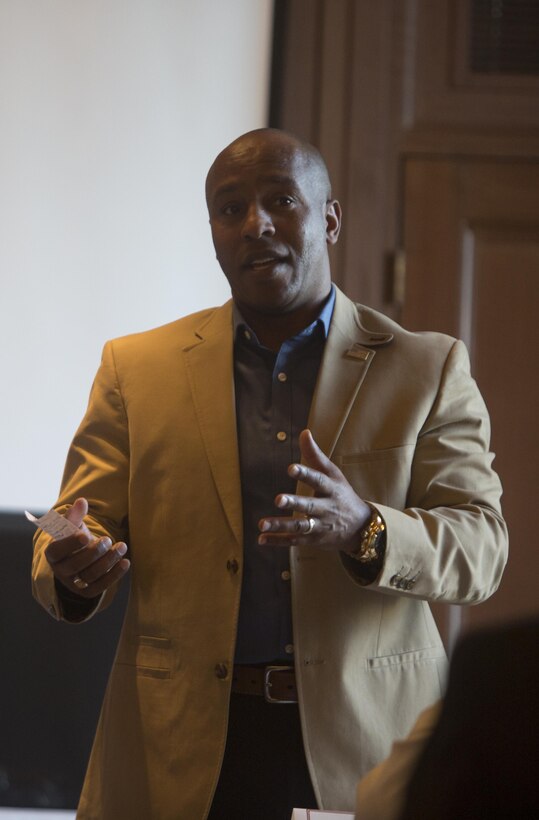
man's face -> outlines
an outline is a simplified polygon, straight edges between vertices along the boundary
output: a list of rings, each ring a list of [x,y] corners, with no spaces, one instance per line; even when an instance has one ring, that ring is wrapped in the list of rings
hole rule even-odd
[[[218,157],[209,173],[207,183],[207,197],[212,235],[217,258],[230,284],[233,296],[237,304],[260,314],[288,313],[320,304],[330,290],[330,272],[326,243],[336,241],[339,225],[338,204],[329,201],[327,188],[316,166],[295,143],[280,135],[263,132],[236,141]]]

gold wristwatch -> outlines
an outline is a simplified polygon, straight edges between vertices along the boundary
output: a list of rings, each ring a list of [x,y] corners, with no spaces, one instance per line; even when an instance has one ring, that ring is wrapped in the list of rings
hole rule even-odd
[[[365,565],[379,559],[383,553],[383,547],[385,544],[385,525],[381,517],[376,510],[372,508],[373,512],[371,517],[360,533],[360,543],[358,548],[352,552],[346,554]]]

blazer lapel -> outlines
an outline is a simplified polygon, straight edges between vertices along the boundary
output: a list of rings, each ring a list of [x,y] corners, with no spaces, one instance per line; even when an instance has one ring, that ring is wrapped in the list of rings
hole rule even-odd
[[[388,344],[393,338],[392,334],[371,332],[361,326],[356,305],[337,288],[335,307],[309,417],[309,428],[318,444],[330,459],[342,429],[376,352],[376,346]]]
[[[239,544],[242,545],[242,507],[234,392],[233,359],[232,301],[212,313],[210,319],[196,332],[192,344],[184,348],[187,371],[200,430],[217,489],[232,530]],[[308,424],[318,445],[331,458],[335,445],[375,354],[375,347],[392,342],[392,334],[371,332],[361,326],[356,305],[337,288],[335,308],[313,399]],[[305,492],[305,485],[299,485],[298,491]]]
[[[224,306],[216,310],[209,319],[196,333],[192,345],[184,348],[188,376],[200,429],[217,490],[221,499],[225,513],[238,544],[242,545],[243,534],[241,493],[234,392],[232,314],[232,302],[227,302]]]

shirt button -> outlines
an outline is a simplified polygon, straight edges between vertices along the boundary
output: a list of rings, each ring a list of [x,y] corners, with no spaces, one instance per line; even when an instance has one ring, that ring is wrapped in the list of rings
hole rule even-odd
[[[251,333],[249,331],[245,330],[244,333],[244,337],[248,340],[252,339],[251,338]]]
[[[276,436],[279,441],[286,441],[287,437],[287,436],[286,432],[282,431],[279,431]]]
[[[228,669],[226,664],[216,664],[214,668],[215,676],[219,679],[225,679],[228,674]]]
[[[286,373],[282,372],[280,372],[277,377],[280,382],[285,382],[287,381],[287,377]]]
[[[294,653],[294,645],[292,644],[288,644],[285,646],[285,650],[286,654],[290,654],[289,655]]]
[[[228,560],[226,565],[228,570],[233,574],[237,573],[239,569],[239,565],[237,560],[235,559],[231,559],[233,560]]]
[[[285,570],[281,572],[281,577],[283,581],[289,581],[291,577],[291,575],[290,571],[286,570]]]

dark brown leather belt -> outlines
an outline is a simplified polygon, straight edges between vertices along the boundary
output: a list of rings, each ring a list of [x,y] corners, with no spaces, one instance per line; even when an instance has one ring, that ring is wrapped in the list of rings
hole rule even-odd
[[[235,665],[233,670],[232,689],[233,693],[263,696],[268,703],[298,703],[298,698],[294,666],[269,666],[263,667],[239,665]]]

